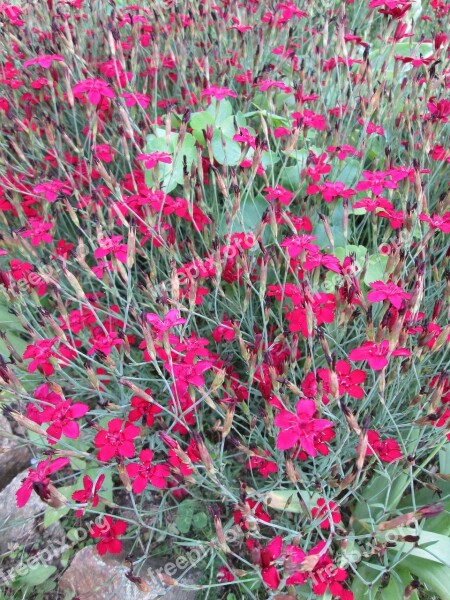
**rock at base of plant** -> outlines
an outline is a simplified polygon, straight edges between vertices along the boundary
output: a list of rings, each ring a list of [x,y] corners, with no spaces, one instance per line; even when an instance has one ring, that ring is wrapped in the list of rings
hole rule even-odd
[[[137,584],[132,582],[126,575],[130,570],[113,558],[107,556],[99,556],[94,546],[88,546],[77,552],[71,562],[69,567],[62,576],[59,582],[60,589],[66,591],[72,591],[79,600],[151,600],[159,598],[166,600],[194,600],[196,592],[175,587],[169,587],[162,584],[157,576],[158,572],[163,572],[163,563],[145,568],[145,572],[153,573],[153,577],[142,581],[145,592],[141,590]]]
[[[22,471],[0,492],[0,554],[8,555],[12,550],[21,546],[28,546],[36,543],[43,544],[51,538],[64,538],[64,533],[58,521],[46,529],[43,528],[43,517],[47,507],[34,492],[24,507],[18,508],[16,501],[16,493],[22,484],[22,480],[26,477],[28,471]]]
[[[25,469],[29,465],[32,454],[28,446],[13,439],[11,426],[5,416],[0,415],[0,491],[4,489],[18,473]]]

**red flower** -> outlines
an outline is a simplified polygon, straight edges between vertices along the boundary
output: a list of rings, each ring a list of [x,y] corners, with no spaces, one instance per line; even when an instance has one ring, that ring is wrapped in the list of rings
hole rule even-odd
[[[70,439],[78,439],[80,432],[79,424],[74,421],[74,419],[80,418],[86,414],[89,410],[89,406],[82,403],[71,403],[71,400],[60,401],[56,406],[50,406],[46,407],[41,415],[41,423],[52,422],[46,432],[49,437],[48,442],[53,445],[60,439],[62,435]]]
[[[220,87],[212,85],[208,87],[201,92],[201,98],[210,98],[214,97],[218,101],[219,101],[226,97],[231,97],[236,98],[237,94],[230,89],[224,87]]]
[[[261,575],[264,582],[269,588],[273,590],[277,589],[280,583],[281,579],[277,569],[273,564],[281,555],[283,543],[281,536],[277,536],[264,548],[260,548],[258,542],[251,539],[247,541],[247,544],[252,553],[253,558],[253,562],[261,567]]]
[[[320,527],[323,529],[330,529],[330,515],[334,524],[340,523],[342,519],[336,503],[331,500],[328,504],[323,498],[319,498],[317,502],[317,507],[312,508],[311,512],[313,519],[317,519],[324,518],[320,523]]]
[[[312,194],[321,193],[324,200],[328,203],[339,197],[349,198],[357,193],[353,189],[345,187],[345,184],[339,181],[331,182],[326,181],[322,184],[312,184],[307,187],[306,192],[308,194]]]
[[[361,346],[350,351],[349,355],[349,359],[353,361],[366,360],[371,368],[374,370],[380,370],[388,365],[388,356],[408,356],[412,353],[405,348],[400,348],[390,352],[389,345],[389,341],[385,340],[378,344],[370,341],[365,341]]]
[[[344,589],[341,582],[347,580],[347,573],[344,569],[336,567],[329,556],[325,554],[320,557],[316,566],[310,575],[313,583],[313,592],[319,596],[323,596],[328,588],[331,595],[339,597],[342,600],[353,600],[353,593]],[[315,547],[308,552],[309,556],[319,555],[323,548],[326,542],[319,542]]]
[[[39,340],[33,345],[28,345],[23,355],[24,360],[31,358],[33,359],[28,366],[28,370],[31,374],[38,369],[42,371],[47,376],[53,375],[54,367],[50,359],[53,358],[57,358],[57,353],[52,348],[59,338],[56,338]]]
[[[126,531],[128,526],[126,522],[119,520],[113,521],[112,517],[108,515],[104,515],[101,525],[94,525],[89,532],[92,538],[101,538],[96,547],[99,555],[103,555],[107,553],[118,554],[122,551],[122,542],[118,540],[118,536],[123,535]]]
[[[21,237],[26,238],[31,238],[31,242],[33,246],[39,246],[42,242],[47,243],[51,243],[53,239],[51,234],[48,232],[53,228],[53,223],[45,222],[40,216],[35,218],[30,218],[28,222],[30,228],[25,230],[20,233]]]
[[[376,431],[368,430],[368,446],[366,451],[366,455],[373,455],[375,452],[383,462],[394,462],[402,457],[402,453],[398,444],[397,441],[391,438],[385,440],[381,440],[379,435]]]
[[[403,305],[403,301],[411,299],[411,295],[404,291],[401,287],[391,282],[385,283],[382,281],[376,281],[369,284],[373,290],[369,292],[367,297],[370,302],[379,302],[387,300],[396,308],[401,309]]]
[[[80,98],[86,95],[89,101],[93,105],[98,105],[105,98],[114,98],[115,96],[114,92],[106,82],[99,78],[88,78],[76,84],[72,89],[73,94],[76,98]]]
[[[109,421],[107,425],[108,430],[99,430],[94,440],[95,447],[100,449],[97,456],[100,461],[107,461],[115,456],[119,458],[132,458],[135,453],[135,448],[132,440],[140,434],[140,429],[136,426],[128,423],[124,423],[120,418],[116,418]]]
[[[147,320],[153,327],[158,333],[167,332],[173,327],[179,325],[183,324],[187,321],[180,317],[177,309],[171,309],[165,314],[162,320],[158,315],[154,313],[150,313],[145,316]]]
[[[40,55],[34,58],[24,61],[23,66],[24,68],[28,68],[28,67],[36,64],[43,68],[47,69],[50,68],[51,64],[56,61],[57,62],[64,62],[64,58],[61,55],[54,54],[50,55]]]
[[[36,469],[29,469],[27,477],[22,482],[21,486],[16,493],[17,505],[19,508],[24,506],[28,501],[33,490],[38,491],[41,498],[49,495],[48,487],[50,483],[49,475],[69,464],[69,460],[66,458],[58,458],[52,462],[51,459],[39,462]]]
[[[322,131],[326,126],[326,120],[324,116],[317,114],[310,110],[306,109],[302,112],[295,112],[291,114],[297,127],[308,127]]]
[[[106,163],[109,163],[113,161],[114,157],[118,152],[108,144],[97,144],[93,146],[93,151],[96,157],[100,160]]]
[[[423,222],[428,222],[432,230],[437,229],[443,233],[448,234],[450,233],[450,212],[447,212],[442,215],[435,214],[431,216],[424,213],[419,214],[419,219]]]
[[[103,353],[105,356],[109,356],[111,354],[113,347],[119,346],[124,343],[123,339],[119,338],[117,332],[112,332],[102,335],[97,332],[89,341],[91,342],[92,346],[88,351],[88,355],[92,355],[99,351]]]
[[[235,339],[235,333],[232,322],[228,320],[224,319],[221,324],[212,330],[212,336],[214,340],[218,343],[223,340],[227,341],[231,341]]]
[[[271,518],[263,509],[262,503],[253,500],[249,498],[246,498],[233,513],[234,522],[241,527],[243,531],[249,531],[248,519],[254,517],[267,523],[271,523]]]
[[[217,578],[220,583],[231,582],[235,580],[234,576],[228,568],[224,566],[223,566],[218,569],[217,576]]]
[[[126,263],[127,259],[127,244],[121,244],[122,236],[118,235],[117,236],[107,237],[100,239],[99,242],[100,247],[94,251],[94,257],[98,259],[98,258],[102,258],[110,254],[112,254],[119,262]]]
[[[77,502],[84,503],[88,503],[90,500],[92,508],[96,508],[99,502],[99,498],[98,493],[105,479],[105,475],[101,474],[96,480],[95,485],[91,478],[87,474],[83,478],[83,489],[75,491],[72,495],[72,499]],[[84,509],[82,508],[75,512],[77,517],[81,517],[83,515]]]
[[[363,191],[370,189],[377,197],[381,194],[384,188],[395,189],[398,187],[396,182],[393,178],[391,173],[379,171],[374,172],[368,171],[363,171],[362,174],[364,178],[364,181],[360,181],[356,186],[356,191]]]
[[[153,151],[155,152],[144,154],[139,154],[136,158],[136,160],[143,162],[145,169],[153,169],[158,163],[162,163],[171,164],[172,160],[171,156],[167,152]]]
[[[278,467],[276,463],[272,461],[266,459],[260,456],[255,456],[250,457],[246,464],[246,468],[249,470],[258,470],[260,475],[266,479],[271,473],[278,473]],[[270,451],[265,451],[266,456],[270,456]]]
[[[138,396],[133,396],[131,399],[131,405],[134,409],[130,411],[128,419],[133,422],[141,420],[149,427],[153,426],[155,419],[155,415],[160,414],[163,410],[154,404]],[[148,395],[152,395],[151,391],[148,387],[145,391]]]
[[[295,258],[300,255],[302,251],[311,249],[316,248],[311,242],[317,238],[311,235],[303,234],[304,235],[291,236],[285,239],[280,243],[281,247],[287,248],[288,255],[292,258]]]
[[[125,92],[120,95],[125,99],[125,104],[128,108],[136,105],[136,104],[145,109],[147,108],[151,101],[151,96],[135,92],[131,93]]]
[[[128,464],[126,468],[128,474],[131,478],[135,478],[132,487],[134,493],[138,494],[142,492],[150,482],[155,487],[159,489],[164,489],[167,485],[167,479],[170,475],[170,470],[168,466],[159,464],[157,465],[152,464],[153,455],[153,451],[145,448],[139,455],[140,462]]]
[[[366,373],[360,369],[351,370],[351,365],[343,359],[336,362],[335,368],[338,379],[339,394],[342,395],[346,393],[350,396],[357,399],[362,399],[364,395],[364,390],[359,384],[363,383],[366,378]],[[316,371],[324,383],[324,392],[330,392],[330,372],[328,369],[320,368]]]
[[[278,184],[275,188],[271,187],[267,187],[262,191],[266,192],[266,201],[277,200],[280,204],[287,205],[291,202],[294,195],[293,193],[279,185]]]
[[[316,412],[316,406],[314,401],[310,400],[299,400],[296,405],[296,413],[292,413],[286,410],[281,410],[276,416],[274,420],[274,425],[283,429],[278,435],[276,447],[281,450],[285,450],[291,448],[298,442],[308,455],[313,457],[317,456],[317,451],[314,445],[314,434],[335,426],[329,420],[313,418]]]
[[[33,192],[36,194],[43,194],[46,200],[50,202],[54,202],[57,198],[59,194],[71,194],[72,190],[70,186],[66,183],[58,180],[53,180],[44,182],[33,187]]]

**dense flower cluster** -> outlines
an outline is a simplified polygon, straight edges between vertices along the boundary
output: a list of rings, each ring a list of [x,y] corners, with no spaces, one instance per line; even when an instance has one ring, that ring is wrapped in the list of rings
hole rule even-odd
[[[65,506],[76,521],[95,511],[104,517],[88,531],[100,554],[158,552],[157,544],[173,534],[179,547],[205,546],[204,563],[216,579],[205,584],[205,598],[221,583],[228,597],[293,599],[299,597],[378,598],[390,572],[405,599],[413,596],[412,583],[420,579],[438,597],[442,575],[416,564],[434,542],[405,527],[450,508],[447,440],[450,421],[448,360],[450,289],[449,127],[450,37],[443,27],[450,5],[438,1],[369,0],[325,3],[200,1],[119,2],[74,0],[49,0],[17,6],[0,1],[0,24],[6,40],[0,43],[0,291],[12,327],[1,334],[0,383],[13,404],[9,412],[29,433],[39,457],[17,492],[17,506],[24,507],[34,491],[51,510]],[[376,541],[361,572],[346,559],[346,551],[362,540]],[[240,537],[228,546],[225,535],[233,523]],[[382,535],[394,527],[402,543],[397,545]],[[445,504],[430,510],[435,495]]]

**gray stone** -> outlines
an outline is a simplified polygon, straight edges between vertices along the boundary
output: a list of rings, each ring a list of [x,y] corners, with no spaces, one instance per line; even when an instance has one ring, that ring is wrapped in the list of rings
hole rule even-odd
[[[145,580],[145,591],[141,591],[137,585],[129,580],[126,576],[128,568],[109,555],[99,556],[94,546],[87,546],[76,553],[68,568],[59,580],[59,588],[64,591],[71,591],[80,600],[155,600],[160,597],[166,600],[194,600],[197,591],[164,586],[155,575],[152,580]],[[148,572],[149,567],[155,574],[165,563],[149,566],[151,562],[147,561],[144,572]],[[181,581],[193,585],[192,578],[186,578]]]
[[[37,541],[44,542],[49,539],[55,537],[64,538],[63,529],[57,521],[48,528],[44,530],[42,524],[44,513],[47,507],[34,492],[25,506],[21,508],[17,508],[16,497],[16,492],[22,484],[22,480],[26,477],[28,471],[24,471],[16,476],[0,493],[0,554],[8,554],[8,552],[20,545],[32,544]]]
[[[9,422],[6,417],[0,414],[0,491],[4,489],[12,480],[15,476],[29,466],[32,455],[30,448],[25,443],[13,438],[13,433]]]

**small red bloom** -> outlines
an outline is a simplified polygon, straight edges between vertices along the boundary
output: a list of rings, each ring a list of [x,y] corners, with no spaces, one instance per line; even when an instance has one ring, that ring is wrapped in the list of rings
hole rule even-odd
[[[72,495],[72,499],[76,501],[76,502],[85,503],[91,502],[92,509],[98,507],[99,500],[98,491],[100,490],[105,478],[105,474],[101,474],[96,480],[95,485],[91,478],[87,474],[83,478],[83,489],[75,491]],[[76,511],[76,516],[81,517],[84,511],[84,507]]]
[[[317,502],[317,507],[312,508],[311,512],[313,519],[317,519],[324,518],[320,523],[320,527],[323,529],[330,529],[330,515],[334,524],[340,523],[342,519],[339,511],[335,502],[331,501],[327,503],[323,498],[319,498]]]
[[[167,332],[173,327],[179,325],[183,324],[187,321],[180,317],[178,309],[171,309],[165,314],[162,320],[157,314],[153,313],[147,314],[146,319],[153,327],[158,333]]]
[[[160,414],[163,410],[154,404],[138,396],[133,396],[131,399],[131,405],[132,409],[130,412],[128,417],[130,421],[134,422],[140,420],[145,423],[149,427],[153,426],[155,419],[155,415]],[[152,395],[151,391],[148,387],[145,391],[148,395]]]
[[[93,105],[99,105],[103,98],[114,98],[115,96],[114,92],[104,80],[99,78],[88,78],[76,84],[72,89],[74,97],[81,98],[86,95],[89,102]]]
[[[368,430],[368,446],[366,451],[366,455],[371,455],[376,453],[383,462],[394,462],[403,457],[398,442],[391,438],[383,440],[380,439],[380,435],[376,431]]]
[[[153,455],[153,451],[145,448],[139,455],[139,463],[132,463],[127,465],[126,469],[129,476],[134,479],[132,487],[134,493],[138,494],[142,492],[149,483],[159,489],[164,489],[167,485],[167,479],[170,475],[170,469],[167,465],[161,464],[156,465],[152,463]]]
[[[53,62],[64,62],[64,58],[61,55],[53,54],[51,55],[40,55],[34,58],[24,61],[23,66],[24,68],[28,68],[28,67],[36,64],[46,69],[50,68]]]
[[[388,356],[410,356],[411,352],[405,348],[399,348],[391,352],[389,348],[389,341],[385,340],[378,344],[370,341],[365,341],[361,346],[350,351],[349,355],[349,359],[353,361],[366,360],[371,368],[374,370],[380,370],[384,368],[388,365]]]
[[[250,457],[246,464],[246,468],[249,470],[258,470],[260,475],[266,479],[271,473],[278,473],[278,467],[276,463],[260,456],[255,456]],[[270,451],[265,451],[266,456],[270,456]]]
[[[42,371],[47,376],[53,375],[54,367],[50,359],[59,357],[57,354],[52,348],[59,338],[55,337],[56,338],[39,340],[33,345],[28,345],[23,355],[24,360],[31,358],[33,359],[28,366],[28,370],[31,374],[38,369]]]
[[[145,168],[150,170],[154,168],[158,163],[162,163],[171,164],[172,162],[172,158],[167,152],[153,151],[155,152],[144,154],[139,154],[136,158],[136,160],[143,162]]]
[[[397,309],[401,309],[403,305],[403,301],[411,299],[411,295],[404,291],[401,286],[397,285],[392,282],[385,283],[382,281],[375,281],[369,284],[373,290],[369,292],[367,297],[370,302],[379,302],[387,300]]]
[[[89,410],[89,406],[82,403],[72,403],[70,399],[60,402],[54,406],[47,406],[41,415],[41,423],[52,422],[46,432],[49,437],[48,442],[53,445],[60,439],[62,435],[70,439],[78,439],[80,432],[80,428],[78,423],[74,419],[82,418]]]
[[[120,418],[116,418],[109,421],[107,425],[107,430],[99,430],[94,440],[94,446],[100,449],[97,456],[100,461],[107,461],[116,456],[119,458],[132,458],[135,453],[135,449],[133,441],[140,433],[140,429],[136,426],[128,423],[124,423]]]
[[[248,519],[254,517],[268,523],[272,522],[270,516],[264,511],[262,503],[259,501],[255,501],[249,498],[246,498],[233,513],[234,522],[241,527],[243,531],[249,531]]]
[[[122,236],[118,235],[117,236],[107,237],[100,239],[99,242],[100,247],[94,251],[94,257],[98,259],[98,258],[102,258],[111,254],[121,263],[126,263],[127,259],[127,244],[121,244]]]
[[[94,525],[89,532],[92,538],[101,538],[96,547],[99,555],[103,555],[107,553],[118,554],[122,551],[122,542],[118,539],[118,536],[125,534],[128,526],[126,522],[119,520],[113,521],[112,517],[108,515],[104,515],[101,525]]]
[[[19,508],[24,506],[28,501],[34,488],[39,488],[39,494],[41,497],[48,493],[48,486],[50,483],[49,475],[62,468],[70,464],[68,458],[58,458],[53,461],[49,459],[40,462],[35,469],[29,469],[27,477],[23,481],[21,486],[16,493],[17,505]]]
[[[212,85],[208,87],[201,92],[201,98],[207,98],[211,99],[213,96],[218,101],[219,101],[226,97],[231,97],[236,98],[237,94],[230,89],[224,87],[220,87]]]
[[[314,401],[310,400],[299,400],[296,405],[296,414],[282,409],[275,417],[274,421],[274,425],[283,429],[278,435],[276,445],[277,449],[284,450],[291,448],[298,442],[308,455],[313,457],[317,456],[317,451],[314,445],[314,435],[326,429],[334,427],[333,423],[327,420],[314,418],[317,409]]]

